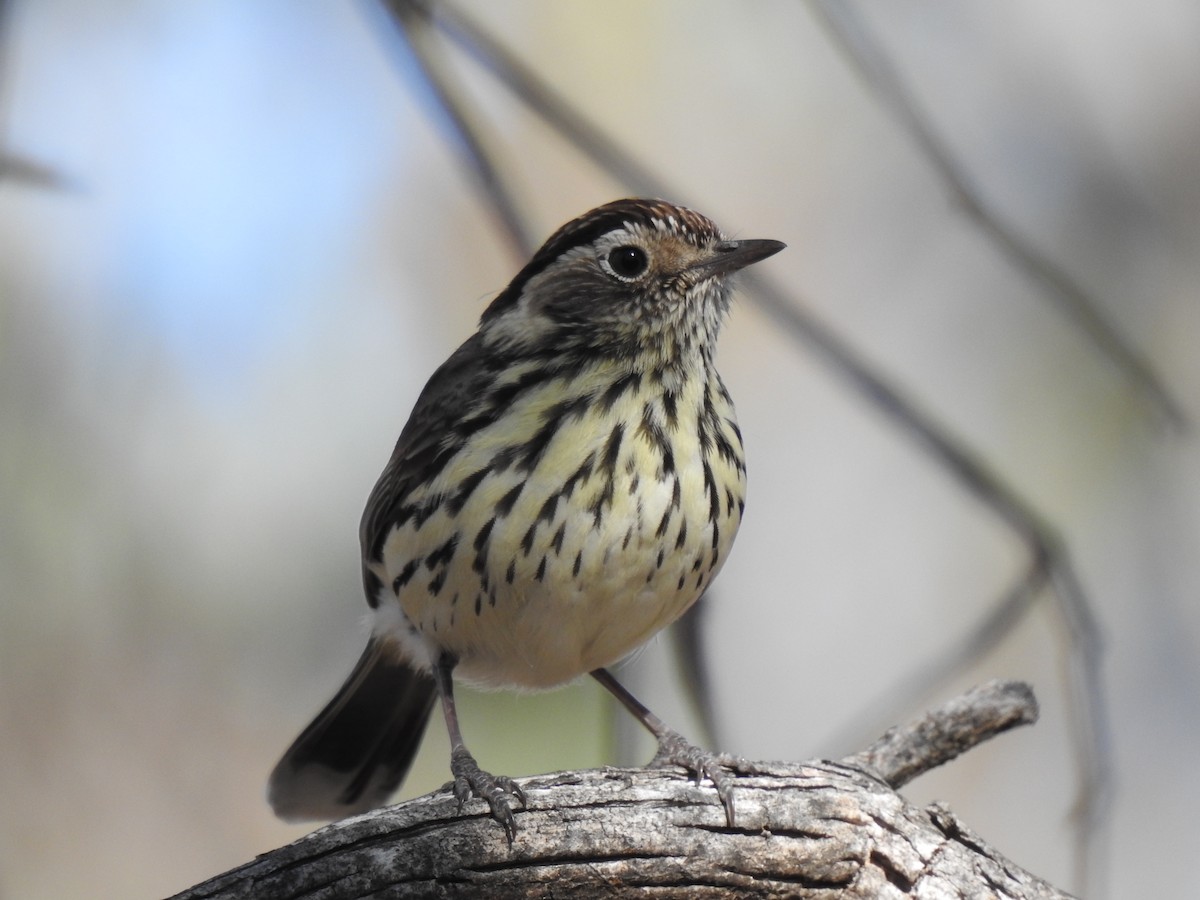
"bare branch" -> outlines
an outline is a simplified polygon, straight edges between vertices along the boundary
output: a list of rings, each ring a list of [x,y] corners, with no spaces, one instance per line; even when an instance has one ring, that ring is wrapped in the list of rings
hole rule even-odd
[[[371,897],[489,897],[570,896],[581,899],[622,897],[785,897],[854,900],[882,897],[985,896],[1004,898],[1066,898],[1065,894],[1005,859],[940,804],[924,809],[909,805],[868,765],[912,774],[935,765],[970,746],[1010,726],[1032,721],[1035,705],[1027,686],[996,684],[979,689],[912,725],[891,732],[858,758],[836,762],[744,764],[736,774],[737,824],[731,828],[710,784],[697,785],[675,769],[602,769],[521,779],[529,804],[517,814],[520,830],[512,847],[480,802],[472,802],[462,814],[448,789],[338,822],[180,894],[174,900],[312,896],[336,900]]]
[[[452,140],[461,147],[478,184],[487,197],[517,258],[528,259],[536,247],[527,217],[521,214],[516,199],[501,174],[474,115],[443,64],[441,55],[431,48],[430,14],[424,4],[407,0],[380,0],[395,27],[394,34],[413,56],[426,83],[432,93],[437,110],[446,117]]]
[[[1039,285],[1043,295],[1086,335],[1100,352],[1113,361],[1135,387],[1177,430],[1186,427],[1186,413],[1147,361],[1130,346],[1076,279],[1035,247],[987,203],[945,141],[936,132],[928,116],[924,114],[900,72],[851,5],[841,0],[813,0],[812,10],[884,107],[890,110],[917,145],[956,202],[983,233],[1022,271]]]
[[[892,787],[898,789],[920,775],[953,759],[991,737],[1017,726],[1037,722],[1038,708],[1031,688],[1023,682],[992,681],[974,689],[904,726],[891,729],[864,751],[844,761],[873,769]]]
[[[638,195],[686,199],[684,195],[669,188],[658,176],[578,111],[576,107],[517,56],[451,4],[431,3],[427,0],[408,0],[425,9],[439,29],[532,110],[599,167]]]

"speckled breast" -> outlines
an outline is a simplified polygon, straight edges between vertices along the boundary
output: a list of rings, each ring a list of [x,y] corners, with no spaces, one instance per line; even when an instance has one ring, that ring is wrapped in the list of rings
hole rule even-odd
[[[415,637],[432,652],[447,651],[459,658],[456,674],[475,683],[533,688],[551,687],[621,659],[683,613],[703,592],[723,564],[741,519],[746,489],[742,445],[729,396],[715,373],[667,388],[643,383],[646,376],[625,373],[599,377],[594,371],[589,377],[549,384],[526,395],[498,424],[479,430],[413,502],[426,511],[393,531],[384,544],[381,576],[416,635],[400,636],[411,645]]]

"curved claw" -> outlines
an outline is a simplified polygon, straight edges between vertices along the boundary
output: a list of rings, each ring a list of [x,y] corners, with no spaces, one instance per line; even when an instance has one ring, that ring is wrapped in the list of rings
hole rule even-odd
[[[451,756],[451,771],[454,776],[453,791],[460,813],[467,800],[474,796],[488,803],[492,816],[504,829],[508,841],[511,846],[518,829],[509,798],[514,797],[520,801],[522,807],[526,807],[526,797],[522,789],[508,776],[495,776],[481,769],[469,751],[460,746],[453,750]]]
[[[735,761],[727,755],[716,754],[692,744],[676,732],[669,730],[659,736],[658,749],[650,764],[654,766],[680,765],[693,774],[698,785],[706,776],[713,784],[725,810],[728,825],[733,828],[735,821],[735,810],[733,792],[733,781],[723,767]],[[731,767],[737,769],[736,764]]]

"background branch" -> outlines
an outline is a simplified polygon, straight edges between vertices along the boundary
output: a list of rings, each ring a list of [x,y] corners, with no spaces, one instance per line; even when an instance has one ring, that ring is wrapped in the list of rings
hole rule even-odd
[[[814,0],[810,7],[847,59],[855,66],[882,106],[888,109],[913,140],[959,206],[991,242],[1040,287],[1040,295],[1059,308],[1102,354],[1110,359],[1141,394],[1174,428],[1182,430],[1187,424],[1186,413],[1149,363],[1129,344],[1076,279],[1001,218],[969,176],[963,163],[957,158],[922,110],[903,76],[850,3],[840,0]]]

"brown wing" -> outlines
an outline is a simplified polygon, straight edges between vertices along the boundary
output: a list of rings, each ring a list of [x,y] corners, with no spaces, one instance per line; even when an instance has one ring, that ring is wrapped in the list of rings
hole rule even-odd
[[[399,438],[389,461],[369,497],[360,524],[360,541],[364,564],[378,558],[381,548],[394,524],[405,516],[404,511],[413,490],[435,477],[460,448],[469,435],[469,413],[491,377],[479,349],[480,338],[478,334],[467,341],[436,370],[425,386]]]

